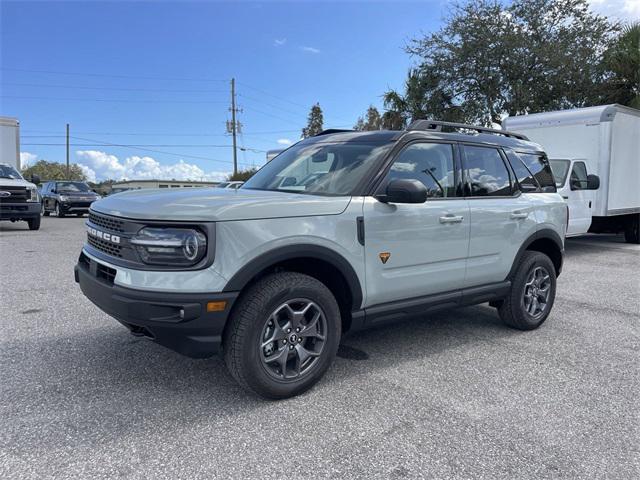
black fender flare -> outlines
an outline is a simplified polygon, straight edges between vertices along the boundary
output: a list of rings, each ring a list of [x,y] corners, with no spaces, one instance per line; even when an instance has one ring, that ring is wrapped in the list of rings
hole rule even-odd
[[[284,261],[300,258],[311,258],[327,262],[339,271],[344,277],[351,292],[352,302],[352,310],[360,309],[363,298],[362,286],[358,277],[351,264],[340,254],[326,247],[312,244],[299,244],[275,248],[259,255],[237,271],[224,287],[223,292],[234,292],[241,291],[256,275],[272,266]]]
[[[506,278],[511,280],[520,262],[522,256],[532,243],[538,240],[545,239],[551,240],[557,247],[560,254],[560,263],[557,267],[557,276],[560,275],[562,268],[562,263],[564,255],[564,251],[563,240],[557,232],[549,228],[545,228],[535,232],[522,243],[516,255],[510,271]]]

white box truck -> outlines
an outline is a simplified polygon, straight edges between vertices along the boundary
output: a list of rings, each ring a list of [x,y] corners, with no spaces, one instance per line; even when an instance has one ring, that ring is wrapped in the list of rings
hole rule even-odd
[[[39,183],[40,179],[35,175],[31,178],[31,182],[24,179],[20,172],[19,123],[17,119],[8,117],[0,117],[0,220],[7,220],[12,222],[21,221],[26,221],[30,230],[39,230],[41,221],[41,207],[40,198],[35,183]]]
[[[503,122],[503,129],[524,134],[533,141],[540,144],[548,154],[559,192],[567,201],[569,208],[569,223],[566,236],[574,236],[588,233],[615,233],[624,232],[626,241],[630,243],[640,243],[640,110],[618,105],[606,105],[592,107],[508,117]]]

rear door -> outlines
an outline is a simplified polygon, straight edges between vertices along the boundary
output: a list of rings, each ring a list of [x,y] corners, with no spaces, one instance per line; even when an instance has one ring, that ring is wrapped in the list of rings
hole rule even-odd
[[[463,161],[465,185],[471,215],[469,253],[465,283],[466,288],[504,281],[511,268],[518,250],[525,240],[536,231],[537,224],[532,203],[520,192],[503,151],[495,147],[475,145],[463,145]]]
[[[467,200],[459,195],[461,179],[457,146],[451,143],[439,143],[419,141],[407,144],[396,156],[380,186],[380,190],[384,189],[390,180],[402,178],[420,180],[428,190],[428,200],[421,204],[393,204],[383,203],[372,197],[366,197],[363,208],[365,231],[365,240],[367,306],[460,289],[464,281],[469,235],[469,209]]]

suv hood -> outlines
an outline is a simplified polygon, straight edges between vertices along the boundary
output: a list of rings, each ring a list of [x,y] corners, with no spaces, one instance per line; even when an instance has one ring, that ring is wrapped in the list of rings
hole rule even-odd
[[[264,191],[245,189],[182,188],[174,190],[155,189],[128,191],[107,197],[92,204],[91,209],[105,214],[134,219],[149,220],[197,221],[219,221],[259,219],[340,214],[347,208],[351,197],[347,196],[331,197],[272,191]]]

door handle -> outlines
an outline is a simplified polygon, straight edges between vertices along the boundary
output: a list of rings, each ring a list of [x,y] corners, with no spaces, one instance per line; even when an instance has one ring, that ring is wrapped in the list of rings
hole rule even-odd
[[[439,219],[440,223],[444,224],[453,223],[459,223],[463,221],[463,216],[445,215],[447,216],[443,216],[439,217]]]
[[[514,211],[513,213],[512,211],[510,218],[513,219],[523,219],[527,218],[529,214],[528,212]]]

